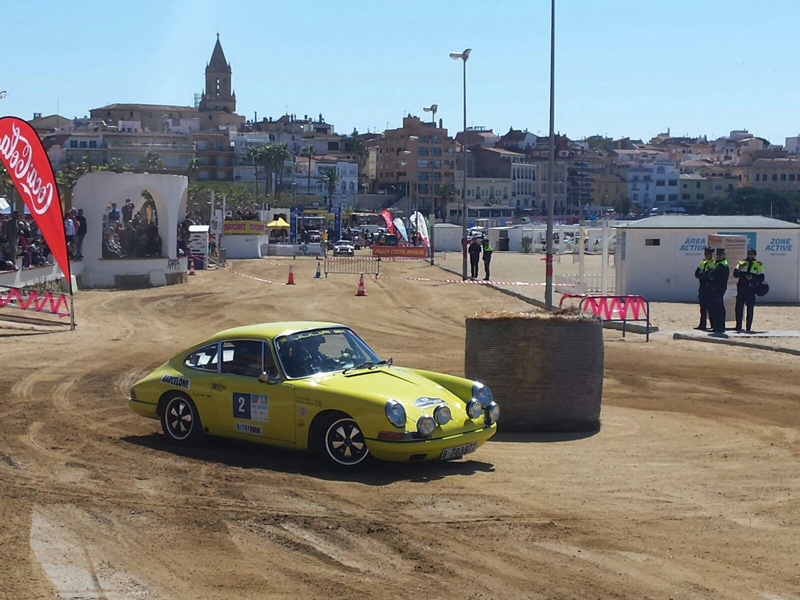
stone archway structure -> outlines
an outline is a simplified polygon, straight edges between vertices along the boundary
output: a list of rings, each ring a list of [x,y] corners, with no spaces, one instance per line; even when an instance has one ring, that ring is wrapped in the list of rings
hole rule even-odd
[[[167,285],[184,282],[188,259],[177,257],[177,227],[185,215],[188,192],[188,178],[178,175],[139,173],[115,173],[106,171],[88,173],[79,179],[74,189],[73,204],[75,209],[83,209],[87,222],[87,232],[83,245],[83,268],[79,283],[82,288],[137,288]],[[114,259],[102,259],[103,232],[103,217],[109,204],[114,202],[120,210],[128,197],[132,200],[137,212],[146,201],[141,195],[143,190],[148,190],[154,201],[158,218],[158,230],[162,243],[162,256],[158,257]]]

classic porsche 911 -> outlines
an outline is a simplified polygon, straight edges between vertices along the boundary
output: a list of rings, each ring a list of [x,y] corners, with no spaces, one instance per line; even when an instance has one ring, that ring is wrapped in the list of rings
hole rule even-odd
[[[311,451],[337,467],[357,467],[369,457],[391,461],[415,461],[458,458],[472,452],[495,434],[500,410],[489,388],[478,382],[439,373],[395,366],[391,359],[382,360],[350,328],[339,324],[311,322],[282,322],[245,326],[223,331],[181,353],[132,386],[128,406],[138,414],[160,420],[165,437],[178,444],[196,443],[206,435],[222,436]]]

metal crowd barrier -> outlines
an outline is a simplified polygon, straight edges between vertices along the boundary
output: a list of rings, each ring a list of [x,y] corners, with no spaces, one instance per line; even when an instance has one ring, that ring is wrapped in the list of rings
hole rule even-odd
[[[379,272],[381,259],[379,257],[367,256],[326,256],[324,260],[324,271],[326,278],[329,274],[349,274],[356,275],[361,274],[378,276]]]

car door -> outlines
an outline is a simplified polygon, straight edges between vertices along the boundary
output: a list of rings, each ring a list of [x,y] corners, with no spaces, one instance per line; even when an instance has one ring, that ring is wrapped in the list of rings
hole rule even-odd
[[[223,433],[218,422],[216,409],[212,394],[212,385],[214,380],[218,375],[219,366],[218,361],[219,342],[215,342],[203,346],[192,351],[184,359],[183,364],[187,369],[186,376],[181,383],[185,391],[192,399],[198,411],[202,425],[207,432],[215,435]],[[165,375],[162,382],[169,379]]]
[[[269,345],[262,340],[239,339],[222,341],[220,373],[212,382],[213,401],[220,421],[224,423],[227,435],[244,439],[295,443],[294,400],[294,387],[280,378]],[[259,376],[265,372],[272,375],[273,384],[259,380]]]

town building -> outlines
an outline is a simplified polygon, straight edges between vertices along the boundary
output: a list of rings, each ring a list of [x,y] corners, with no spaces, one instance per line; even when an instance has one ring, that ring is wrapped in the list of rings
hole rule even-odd
[[[712,193],[713,185],[711,180],[697,173],[686,173],[679,176],[680,190],[680,205],[688,212],[697,212],[703,202],[712,198]]]
[[[743,167],[744,173],[741,185],[758,189],[771,189],[785,191],[800,191],[800,161],[795,157],[771,158],[770,159],[762,158],[757,159],[753,163]]]
[[[198,107],[186,106],[115,103],[90,110],[90,117],[103,120],[106,124],[125,128],[124,122],[136,122],[145,132],[164,133],[181,126],[191,128],[190,123],[195,122],[197,129],[204,131],[213,131],[237,129],[244,123],[244,117],[235,113],[236,97],[232,89],[232,73],[230,65],[225,58],[218,35],[210,61],[205,68],[205,88]]]
[[[454,185],[455,167],[455,141],[447,134],[447,129],[429,122],[423,122],[416,116],[405,116],[402,127],[385,131],[383,137],[378,140],[377,153],[377,175],[376,182],[378,189],[394,194],[399,208],[407,212],[415,206],[423,213],[435,213],[438,218],[442,218],[445,208],[440,186]]]
[[[623,198],[627,198],[627,182],[615,174],[601,174],[593,175],[592,186],[592,203],[594,206],[607,207],[613,207],[619,204]]]
[[[654,161],[628,166],[626,172],[627,190],[629,199],[634,207],[648,213],[656,209],[660,212],[679,212],[683,210],[680,205],[679,171],[673,163],[668,161]]]
[[[191,138],[195,145],[197,163],[197,176],[199,180],[234,181],[234,151],[227,132],[214,132],[202,131],[192,133]]]

